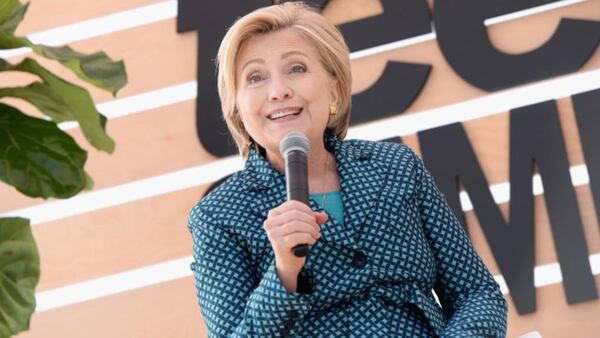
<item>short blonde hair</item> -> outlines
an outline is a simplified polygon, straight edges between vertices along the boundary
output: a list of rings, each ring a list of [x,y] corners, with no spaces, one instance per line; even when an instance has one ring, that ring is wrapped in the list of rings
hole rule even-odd
[[[241,156],[246,157],[253,142],[250,136],[245,129],[240,117],[236,112],[236,65],[241,48],[246,41],[254,36],[289,28],[294,30],[313,43],[320,56],[322,65],[327,72],[337,79],[338,100],[337,105],[338,113],[331,117],[325,131],[342,139],[346,136],[349,123],[351,103],[351,87],[352,81],[348,48],[339,30],[313,8],[301,2],[290,2],[282,4],[260,8],[238,19],[227,32],[220,45],[216,61],[218,72],[218,90],[224,119],[233,138],[236,143]]]

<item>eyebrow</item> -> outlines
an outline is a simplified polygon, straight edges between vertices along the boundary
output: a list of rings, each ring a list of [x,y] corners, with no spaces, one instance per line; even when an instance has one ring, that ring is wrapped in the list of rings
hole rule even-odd
[[[306,54],[299,51],[289,51],[284,53],[283,53],[281,58],[284,59],[288,57],[296,54],[301,55],[307,58],[309,57]],[[240,72],[240,73],[250,64],[254,62],[257,63],[261,64],[265,64],[265,62],[263,59],[259,58],[254,58],[245,63]]]

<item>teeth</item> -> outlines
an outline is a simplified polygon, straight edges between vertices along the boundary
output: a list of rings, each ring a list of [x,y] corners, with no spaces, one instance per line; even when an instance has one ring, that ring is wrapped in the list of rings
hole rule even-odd
[[[297,114],[302,110],[300,109],[296,110],[291,110],[279,111],[273,114],[269,115],[269,118],[274,120],[275,119],[281,118],[289,115],[293,115]]]

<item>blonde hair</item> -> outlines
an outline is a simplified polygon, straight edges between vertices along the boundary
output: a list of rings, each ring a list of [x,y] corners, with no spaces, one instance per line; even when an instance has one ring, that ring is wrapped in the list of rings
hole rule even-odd
[[[351,85],[352,81],[348,48],[339,30],[313,8],[301,2],[289,2],[282,4],[260,8],[238,19],[227,32],[220,45],[216,61],[218,72],[218,89],[224,119],[233,138],[236,143],[241,156],[246,157],[253,142],[236,111],[236,66],[239,52],[246,41],[254,36],[291,28],[313,43],[320,56],[323,68],[337,80],[338,101],[337,106],[338,114],[330,116],[326,131],[342,140],[346,135],[349,122],[351,102]]]

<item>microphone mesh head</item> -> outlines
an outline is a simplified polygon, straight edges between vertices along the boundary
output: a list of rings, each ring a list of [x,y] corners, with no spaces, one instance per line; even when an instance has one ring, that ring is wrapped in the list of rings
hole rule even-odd
[[[310,151],[310,143],[308,139],[307,139],[305,135],[299,132],[291,132],[284,137],[280,142],[279,148],[282,155],[284,156],[290,151],[295,150],[299,150],[303,152],[308,155]]]

